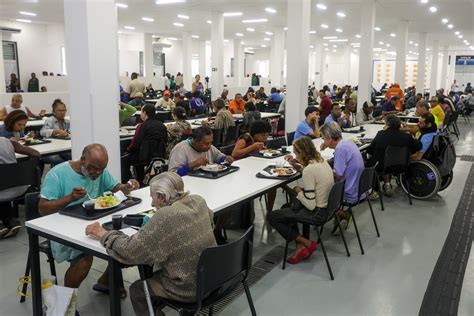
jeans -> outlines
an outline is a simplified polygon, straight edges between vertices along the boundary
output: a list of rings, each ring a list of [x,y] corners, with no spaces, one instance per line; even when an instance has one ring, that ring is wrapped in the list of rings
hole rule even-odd
[[[52,168],[53,167],[59,164],[72,159],[71,154],[69,153],[64,153],[62,154],[50,156],[41,157],[41,161],[47,164],[50,164]]]

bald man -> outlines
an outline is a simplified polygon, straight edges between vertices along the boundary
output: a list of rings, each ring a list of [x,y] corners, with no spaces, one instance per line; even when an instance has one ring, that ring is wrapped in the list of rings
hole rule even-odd
[[[126,184],[121,184],[111,176],[106,168],[108,163],[108,156],[106,148],[102,145],[98,144],[92,144],[85,147],[79,160],[65,162],[56,166],[48,172],[43,182],[41,190],[41,196],[39,204],[39,213],[43,216],[55,213],[68,206],[79,204],[90,198],[95,198],[103,195],[104,192],[109,191],[115,192],[120,191],[127,195],[132,191],[139,188],[139,183],[135,180],[131,180]],[[86,254],[76,249],[51,241],[51,247],[54,258],[59,263],[66,261],[70,262],[70,267],[66,272],[64,280],[65,287],[78,288],[87,275],[92,264],[92,256]],[[99,279],[94,289],[101,292],[108,292],[108,268]],[[126,294],[125,290],[121,291]]]

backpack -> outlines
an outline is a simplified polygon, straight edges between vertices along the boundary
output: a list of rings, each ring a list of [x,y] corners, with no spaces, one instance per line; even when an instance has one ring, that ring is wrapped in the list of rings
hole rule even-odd
[[[456,160],[456,155],[454,146],[450,139],[448,135],[444,134],[437,134],[433,139],[433,141],[424,158],[433,163],[437,168],[441,176],[442,177],[448,175],[454,167]]]

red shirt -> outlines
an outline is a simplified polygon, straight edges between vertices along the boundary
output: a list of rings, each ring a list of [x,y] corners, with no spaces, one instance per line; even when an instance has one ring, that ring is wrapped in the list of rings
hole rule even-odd
[[[321,101],[320,106],[322,109],[322,115],[323,117],[327,117],[330,114],[331,110],[332,101],[331,100],[329,97],[325,96]]]

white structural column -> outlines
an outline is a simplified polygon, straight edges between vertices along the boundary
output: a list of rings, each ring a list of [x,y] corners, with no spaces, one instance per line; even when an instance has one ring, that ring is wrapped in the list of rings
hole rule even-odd
[[[3,44],[2,39],[3,41],[2,31],[0,31],[0,93],[5,93],[6,91],[6,85],[5,76],[4,65],[3,48]]]
[[[403,21],[399,21],[399,24],[396,36],[397,36],[396,56],[395,75],[395,82],[399,84],[402,91],[405,87],[405,75],[406,57],[407,49],[408,33],[409,21],[401,20]]]
[[[315,86],[318,90],[322,89],[322,62],[323,44],[322,39],[318,38],[317,38],[315,42]]]
[[[288,25],[287,38],[287,62],[288,60],[287,73],[286,118],[286,131],[290,132],[295,130],[299,121],[304,117],[304,112],[308,102],[307,98],[308,90],[309,40],[311,0],[288,0],[288,16],[287,21]]]
[[[417,93],[421,93],[424,95],[425,84],[426,62],[426,55],[427,33],[423,32],[422,31],[419,35],[418,58],[418,62],[416,88]]]
[[[234,83],[237,87],[241,87],[244,75],[244,51],[243,47],[239,38],[235,38],[237,39],[234,39]]]
[[[270,70],[270,79],[273,87],[282,87],[283,67],[284,40],[284,29],[280,27],[274,29],[273,33],[273,41],[271,49]]]
[[[99,143],[104,145],[108,151],[109,160],[107,168],[116,179],[121,179],[120,158],[119,120],[117,106],[119,99],[118,87],[119,83],[117,25],[117,14],[115,0],[88,1],[64,0],[65,42],[70,102],[69,107],[71,120],[72,144],[72,153],[73,159],[79,158],[84,147],[92,143]]]
[[[206,53],[206,42],[207,41],[203,40],[199,42],[199,73],[202,78],[204,78],[206,75],[207,66],[206,63],[207,58]]]
[[[350,74],[351,56],[351,47],[350,43],[346,43],[346,44],[344,47],[344,82],[345,80],[344,84],[349,85],[351,84],[350,81],[351,72]]]
[[[151,78],[153,77],[154,66],[153,57],[153,39],[152,34],[146,33],[144,35],[144,77]]]
[[[441,73],[441,77],[440,88],[441,88],[445,89],[446,95],[448,91],[449,90],[447,90],[449,86],[448,85],[448,74],[447,76],[448,69],[449,49],[449,45],[445,45],[443,48],[443,57]]]
[[[371,93],[373,70],[373,48],[374,38],[375,16],[375,0],[362,0],[361,11],[361,26],[360,35],[361,33],[360,43],[359,74],[357,117],[357,121],[359,122],[363,121],[364,116],[363,111],[363,103],[371,99]]]
[[[439,52],[439,40],[433,40],[432,55],[431,73],[430,76],[430,97],[431,97],[436,95],[436,91],[438,88],[438,66],[439,60],[438,62]]]
[[[183,78],[184,88],[189,91],[191,90],[193,81],[192,74],[192,38],[190,32],[182,32],[182,45],[183,67]]]
[[[212,100],[215,100],[220,94],[223,88],[224,76],[223,74],[224,70],[224,60],[223,56],[224,52],[224,18],[222,12],[213,12],[212,15],[211,46],[211,88]]]
[[[321,49],[320,69],[320,75],[321,85],[322,86],[318,87],[321,91],[322,87],[326,84],[326,65],[327,51],[326,51],[323,46]]]

